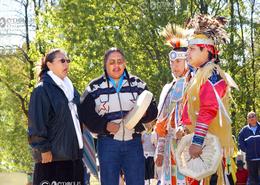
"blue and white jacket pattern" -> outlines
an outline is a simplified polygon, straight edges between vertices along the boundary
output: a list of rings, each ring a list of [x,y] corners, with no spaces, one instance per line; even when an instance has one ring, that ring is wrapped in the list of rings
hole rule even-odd
[[[118,132],[113,136],[114,139],[127,141],[132,139],[134,133],[139,133],[144,130],[142,123],[146,123],[151,121],[155,119],[158,111],[154,99],[151,103],[145,115],[134,128],[130,130],[124,127],[122,119],[134,106],[136,101],[138,97],[143,91],[148,89],[145,83],[137,77],[130,75],[127,73],[124,77],[122,87],[118,93],[109,79],[104,75],[92,81],[87,87],[81,99],[80,114],[80,119],[87,127],[90,131],[99,135],[110,135],[106,129],[107,122],[114,122],[120,124],[120,128]]]

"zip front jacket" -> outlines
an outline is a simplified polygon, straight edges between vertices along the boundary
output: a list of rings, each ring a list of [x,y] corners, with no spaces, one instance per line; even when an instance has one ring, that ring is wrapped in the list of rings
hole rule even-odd
[[[260,146],[259,148],[260,140],[260,124],[258,121],[257,126],[257,128],[255,134],[249,127],[249,125],[244,126],[241,130],[238,137],[239,147],[242,151],[246,153],[246,159],[249,160],[260,159]]]
[[[110,80],[104,75],[92,81],[87,87],[81,99],[81,103],[79,113],[80,119],[87,127],[91,132],[98,134],[98,136],[106,135],[110,135],[106,128],[108,122],[112,122],[120,124],[120,128],[116,134],[112,137],[117,140],[124,141],[130,140],[133,138],[133,134],[142,132],[144,129],[142,123],[147,123],[155,119],[158,111],[154,99],[150,104],[144,116],[134,128],[130,130],[123,125],[122,118],[133,108],[138,97],[143,91],[147,89],[146,84],[137,77],[126,74],[123,79],[122,87],[119,92],[117,92]]]
[[[49,75],[45,73],[42,80],[33,91],[30,99],[29,108],[28,133],[29,138],[29,142],[32,148],[34,158],[36,162],[41,162],[41,153],[51,151],[53,156],[53,161],[60,161],[82,159],[82,151],[79,146],[75,129],[72,117],[71,112],[68,105],[68,100],[65,95],[63,91],[59,88]],[[80,97],[78,93],[74,87],[74,97],[73,102],[79,106],[80,101]]]

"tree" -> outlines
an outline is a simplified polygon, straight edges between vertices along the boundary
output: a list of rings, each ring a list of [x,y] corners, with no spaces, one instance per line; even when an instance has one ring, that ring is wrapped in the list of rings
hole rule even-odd
[[[17,171],[30,172],[32,167],[31,156],[27,140],[27,131],[28,103],[30,94],[35,83],[35,71],[34,73],[35,64],[34,60],[38,52],[33,52],[30,41],[30,23],[29,21],[30,17],[29,8],[31,5],[29,0],[20,0],[22,1],[14,0],[22,7],[20,12],[18,12],[24,21],[24,33],[22,30],[22,37],[24,37],[25,41],[22,47],[18,46],[6,46],[1,49],[0,58],[0,91],[1,89],[0,101],[3,108],[0,117],[1,128],[0,132],[1,138],[0,152],[1,170],[10,171]]]

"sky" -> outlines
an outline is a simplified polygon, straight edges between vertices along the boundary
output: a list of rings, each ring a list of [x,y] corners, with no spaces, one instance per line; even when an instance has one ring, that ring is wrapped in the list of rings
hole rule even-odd
[[[21,46],[25,41],[24,34],[25,36],[25,29],[24,16],[23,18],[24,12],[24,8],[20,3],[16,2],[13,0],[0,0],[0,49],[4,47],[6,47]],[[33,28],[31,25],[30,30],[30,35],[32,36],[34,35]],[[29,20],[29,23],[33,24],[33,19],[32,13]]]

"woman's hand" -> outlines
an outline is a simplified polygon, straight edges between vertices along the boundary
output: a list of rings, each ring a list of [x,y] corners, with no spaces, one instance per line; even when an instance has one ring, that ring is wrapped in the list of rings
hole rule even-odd
[[[112,134],[116,134],[118,131],[120,127],[121,126],[117,123],[112,122],[108,122],[107,125],[106,130],[107,128],[107,132],[108,131]]]
[[[49,151],[47,152],[41,153],[42,163],[47,163],[52,162],[52,155],[51,151]]]

